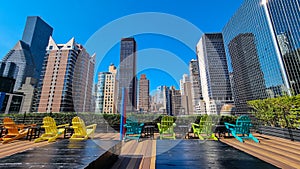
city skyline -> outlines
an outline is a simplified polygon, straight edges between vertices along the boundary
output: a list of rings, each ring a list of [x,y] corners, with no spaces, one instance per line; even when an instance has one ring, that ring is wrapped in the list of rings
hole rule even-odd
[[[112,2],[97,2],[93,1],[89,3],[73,3],[75,8],[89,9],[86,14],[81,13],[79,14],[74,13],[74,16],[70,17],[65,9],[60,7],[56,9],[58,14],[54,14],[48,10],[46,6],[39,2],[25,3],[12,4],[15,2],[5,3],[0,7],[0,10],[4,12],[0,14],[1,20],[0,37],[2,37],[0,44],[0,60],[12,48],[18,39],[21,39],[22,30],[27,16],[38,15],[55,29],[52,37],[58,41],[63,41],[71,37],[75,37],[76,41],[84,45],[91,35],[103,26],[112,21],[121,17],[136,13],[147,12],[159,12],[174,15],[182,18],[192,23],[204,32],[214,32],[221,31],[225,24],[235,11],[241,4],[242,0],[231,2],[226,2],[219,0],[214,1],[202,2],[195,1],[191,3],[179,2],[171,4],[159,1],[154,2],[138,1],[134,1],[126,3],[119,0],[118,7]],[[195,51],[189,49],[183,44],[171,38],[161,35],[146,34],[134,36],[138,44],[139,42],[138,50],[150,48],[157,48],[172,52],[181,59],[188,65],[189,61],[196,58]],[[153,81],[150,85],[150,91],[154,91],[158,85],[166,85],[168,86],[175,85],[177,89],[179,86],[179,78],[173,79],[168,74],[161,71],[152,69],[139,72],[136,75],[145,74]],[[119,55],[119,44],[116,44],[107,54],[108,60],[104,61],[100,68],[95,67],[95,72],[107,71],[105,70],[111,63],[115,63],[118,67],[119,60],[117,56]],[[27,7],[28,11],[20,10],[15,10],[15,13],[7,9],[13,4],[17,9]],[[77,18],[83,22],[75,27],[72,26]],[[154,78],[158,74],[166,80],[164,82]],[[214,9],[215,12],[208,14],[209,9]],[[60,2],[61,6],[67,5],[67,2]],[[196,42],[201,35],[197,35],[194,41]],[[87,48],[88,53],[95,53],[91,51]],[[216,19],[219,22],[209,22]],[[188,70],[182,73],[189,73]],[[99,13],[97,8],[100,8]],[[73,28],[70,30],[70,25]],[[120,39],[125,37],[118,37]]]

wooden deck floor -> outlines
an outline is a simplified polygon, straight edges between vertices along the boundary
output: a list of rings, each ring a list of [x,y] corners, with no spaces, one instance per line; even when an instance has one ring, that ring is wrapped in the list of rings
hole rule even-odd
[[[280,168],[300,168],[300,142],[295,142],[288,140],[270,136],[265,135],[255,134],[255,135],[261,142],[257,144],[252,141],[248,140],[244,143],[239,143],[236,139],[232,138],[224,138],[220,139],[220,141],[233,147],[249,154],[274,165]],[[134,141],[134,140],[122,143],[122,150],[119,156],[119,160],[113,165],[112,169],[127,169],[131,168],[142,169],[155,169],[156,153],[156,140],[145,139],[140,142]],[[38,147],[46,145],[51,144],[46,142],[34,143],[33,141],[23,140],[17,140],[7,144],[0,144],[0,158],[4,157]],[[119,140],[119,134],[115,133],[102,133],[100,134],[95,134],[94,139],[109,140]]]
[[[269,136],[265,135],[255,134],[255,138],[256,136],[260,141],[260,143],[256,143],[250,140],[246,140],[245,143],[242,143],[233,138],[230,138],[220,139],[220,141],[234,147],[238,149],[254,156],[258,158],[274,165],[280,168],[300,168],[300,142],[294,142],[286,139],[282,139],[277,137]]]
[[[15,154],[21,152],[37,147],[40,147],[51,143],[44,142],[36,143],[32,142],[34,141],[22,140],[15,140],[15,141],[5,144],[1,144],[0,142],[0,158],[1,158]]]

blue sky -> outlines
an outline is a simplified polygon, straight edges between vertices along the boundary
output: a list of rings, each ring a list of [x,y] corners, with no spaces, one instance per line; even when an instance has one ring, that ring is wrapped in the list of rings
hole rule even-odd
[[[203,32],[220,32],[230,18],[241,4],[243,0],[190,0],[186,1],[180,0],[108,0],[96,0],[80,1],[76,0],[70,1],[61,1],[55,0],[49,1],[31,0],[25,1],[18,0],[14,1],[5,1],[0,4],[0,60],[7,53],[22,36],[25,23],[27,16],[40,16],[50,25],[54,28],[53,37],[57,43],[65,43],[73,36],[78,43],[85,44],[93,34],[104,26],[117,19],[131,14],[147,12],[155,12],[169,14],[179,17],[193,24]],[[196,58],[195,49],[191,49],[185,44],[173,38],[167,36],[154,34],[145,33],[134,36],[137,42],[139,51],[152,48],[164,50],[159,57],[164,57],[167,52],[174,54],[187,64],[191,59]],[[150,80],[150,86],[151,90],[155,89],[158,85],[174,85],[178,88],[179,75],[175,76],[156,68],[138,71],[138,75],[145,72]],[[119,64],[119,43],[113,45],[109,51],[102,57],[104,58],[98,68],[97,65],[97,72],[107,70],[107,66],[111,63]],[[171,30],[180,28],[171,26],[164,27]],[[97,48],[101,48],[101,46],[106,40],[99,42]],[[180,67],[173,66],[170,61],[170,66],[180,70]],[[195,39],[199,39],[201,35],[195,35]],[[146,56],[138,55],[138,60]],[[88,51],[93,52],[95,50],[87,48]],[[116,31],[122,32],[122,27]],[[196,47],[196,42],[193,38],[194,45]],[[182,72],[188,73],[184,68]],[[188,33],[182,31],[182,35]],[[147,54],[150,58],[151,52]],[[130,28],[130,25],[126,25]]]

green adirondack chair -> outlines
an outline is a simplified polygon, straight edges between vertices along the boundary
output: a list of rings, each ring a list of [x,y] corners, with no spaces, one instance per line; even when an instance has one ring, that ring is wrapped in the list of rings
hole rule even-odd
[[[251,126],[252,128],[251,120],[248,116],[242,115],[244,116],[240,116],[236,121],[236,124],[225,123],[225,125],[227,129],[238,141],[243,142],[244,142],[244,139],[252,139],[254,142],[259,143],[259,140],[252,135],[250,131]]]
[[[194,135],[195,135],[201,140],[209,139],[218,140],[218,139],[213,132],[213,125],[212,117],[207,115],[205,115],[201,117],[199,124],[193,123],[192,124],[191,122]]]
[[[174,140],[176,139],[176,135],[174,131],[174,127],[177,125],[174,123],[174,118],[171,116],[164,116],[163,118],[162,116],[161,123],[157,123],[158,129],[159,129],[160,139],[165,139],[163,138],[170,139],[174,139]]]
[[[126,129],[124,140],[126,141],[129,140],[135,140],[140,141],[141,136],[143,127],[144,125],[144,123],[139,124],[137,120],[133,117],[130,117],[126,119],[126,124],[124,126]]]

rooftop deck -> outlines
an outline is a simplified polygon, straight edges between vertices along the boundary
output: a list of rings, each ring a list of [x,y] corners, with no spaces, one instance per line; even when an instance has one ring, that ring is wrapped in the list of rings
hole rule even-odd
[[[209,141],[203,142],[195,139],[189,140],[158,140],[144,139],[140,142],[135,141],[121,142],[122,147],[118,154],[118,160],[109,168],[118,169],[130,169],[134,168],[138,169],[171,168],[237,168],[243,167],[254,168],[300,168],[300,142],[295,142],[271,136],[256,134],[255,136],[262,141],[258,144],[249,140],[244,143],[239,142],[233,138],[221,138],[219,142],[213,141]],[[77,151],[79,155],[75,159],[86,159],[76,163],[66,160],[65,166],[68,166],[68,163],[73,163],[72,168],[82,168],[86,167],[96,159],[108,150],[110,143],[115,142],[119,139],[119,134],[113,133],[100,133],[95,135],[94,140],[88,140],[83,150],[77,150],[73,149],[68,140],[59,139],[56,143],[49,143],[45,142],[37,143],[33,143],[33,141],[19,140],[6,144],[0,144],[0,168],[6,167],[17,168],[16,166],[25,166],[27,167],[36,165],[37,161],[42,162],[36,158],[31,154],[36,154],[42,156],[50,152],[54,152],[58,149],[67,149],[71,152]],[[65,156],[59,156],[59,158],[66,158],[70,160],[72,154],[64,152]],[[57,158],[58,156],[51,154],[48,158]],[[83,148],[81,143],[79,147]],[[46,164],[43,168],[47,168]]]

